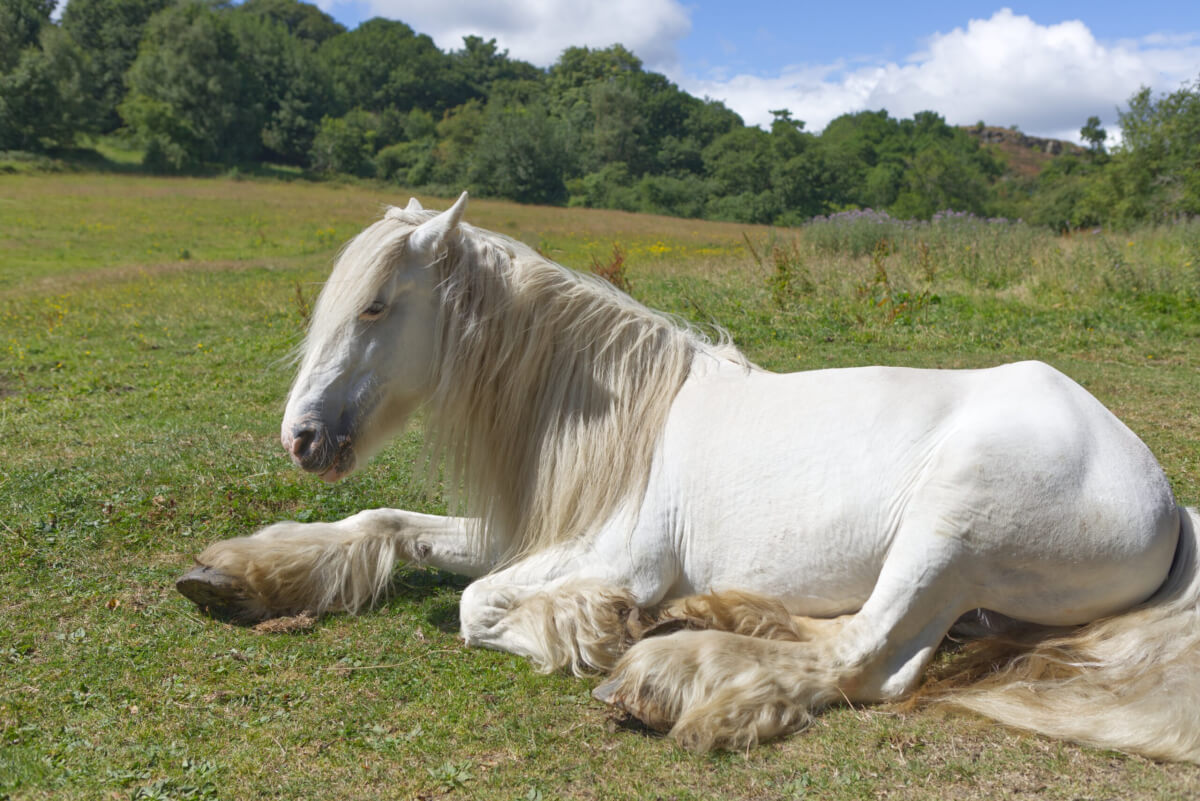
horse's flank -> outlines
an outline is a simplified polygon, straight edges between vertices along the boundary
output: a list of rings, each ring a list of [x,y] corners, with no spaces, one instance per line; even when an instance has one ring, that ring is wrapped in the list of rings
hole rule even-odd
[[[630,525],[647,483],[655,448],[674,397],[690,371],[694,355],[702,350],[740,359],[734,348],[714,344],[667,316],[648,309],[597,278],[568,271],[514,240],[460,223],[432,268],[438,271],[440,318],[436,351],[439,364],[434,392],[427,406],[427,439],[432,465],[446,465],[451,499],[464,501],[468,515],[482,520],[482,547],[506,561],[570,539],[593,534],[601,525]],[[430,213],[393,208],[376,226],[404,229],[430,218]]]

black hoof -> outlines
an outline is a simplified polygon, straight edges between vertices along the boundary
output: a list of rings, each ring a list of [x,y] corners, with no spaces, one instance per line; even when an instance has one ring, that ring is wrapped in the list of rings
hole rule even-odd
[[[232,576],[210,567],[198,565],[175,581],[176,590],[193,602],[204,612],[216,618],[246,622],[254,622],[267,616],[254,608],[258,605],[253,603],[242,584]]]

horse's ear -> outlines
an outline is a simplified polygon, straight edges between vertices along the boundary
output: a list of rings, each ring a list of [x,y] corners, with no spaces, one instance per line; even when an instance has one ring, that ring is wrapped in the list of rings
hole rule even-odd
[[[406,207],[405,206],[405,211],[420,211],[424,210],[423,207],[416,197],[411,197]]]
[[[467,193],[464,191],[452,207],[421,224],[411,234],[409,240],[409,248],[416,252],[425,252],[433,256],[448,234],[454,230],[461,220],[467,201]]]

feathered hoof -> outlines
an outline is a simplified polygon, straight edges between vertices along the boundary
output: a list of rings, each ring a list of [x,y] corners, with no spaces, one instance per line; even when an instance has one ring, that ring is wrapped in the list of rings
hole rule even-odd
[[[247,623],[257,622],[271,616],[269,612],[251,598],[244,584],[234,577],[216,569],[199,564],[175,581],[176,590],[197,605],[201,611],[215,618]]]
[[[671,730],[675,721],[675,713],[657,698],[652,689],[644,684],[631,689],[626,683],[623,676],[615,674],[595,688],[592,693],[593,697],[637,719],[648,729],[664,733]]]
[[[758,743],[802,728],[811,720],[810,709],[827,705],[837,691],[831,676],[816,663],[803,645],[793,642],[765,640],[716,631],[694,631],[685,629],[674,633],[642,640],[625,654],[610,677],[595,689],[592,696],[641,721],[647,728],[667,733],[685,750],[701,753],[716,749],[746,749]]]
[[[687,630],[641,640],[625,654],[610,677],[594,689],[593,697],[635,718],[647,728],[659,732],[668,732],[675,738],[676,724],[684,714],[689,697],[702,689],[697,685],[701,678],[697,675],[694,654],[683,644],[691,641]],[[708,750],[712,744],[705,746],[689,737],[678,742],[691,751],[695,744],[699,750]]]

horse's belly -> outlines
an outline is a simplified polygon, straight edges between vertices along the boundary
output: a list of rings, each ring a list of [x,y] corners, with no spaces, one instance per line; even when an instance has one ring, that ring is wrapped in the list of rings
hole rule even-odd
[[[832,617],[856,611],[863,605],[874,587],[883,562],[874,548],[835,547],[840,540],[832,535],[824,544],[813,541],[780,520],[780,526],[771,530],[740,526],[726,530],[711,528],[708,537],[691,537],[691,545],[681,558],[678,579],[669,594],[675,598],[704,592],[730,590],[748,591],[781,600],[793,614],[819,617]]]

